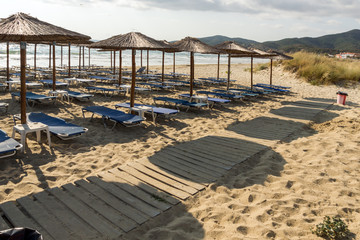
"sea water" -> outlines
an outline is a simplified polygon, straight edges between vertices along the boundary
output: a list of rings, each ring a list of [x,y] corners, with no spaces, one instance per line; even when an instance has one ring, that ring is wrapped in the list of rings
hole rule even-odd
[[[91,49],[85,48],[85,58],[84,62],[85,66],[89,66],[89,50],[90,52],[90,65],[110,67],[111,65],[111,55],[110,51],[100,51],[96,49]],[[36,67],[49,67],[49,45],[38,44],[36,52]],[[9,63],[10,67],[16,67],[20,66],[20,49],[19,44],[9,44]],[[68,66],[68,46],[63,46],[61,51],[61,46],[56,46],[55,50],[56,58],[56,66],[61,67],[61,52],[62,54],[62,66]],[[199,54],[195,53],[195,64],[218,64],[218,55],[214,54]],[[162,64],[162,51],[149,51],[149,66],[157,66]],[[190,53],[186,52],[178,52],[175,56],[175,65],[190,65]],[[71,61],[71,66],[79,66],[79,58],[80,52],[78,46],[71,46],[70,51]],[[26,63],[32,67],[34,64],[34,44],[27,44],[26,54]],[[6,53],[7,50],[6,43],[0,43],[0,67],[6,67],[7,56]],[[131,50],[124,50],[122,53],[122,67],[131,66]],[[230,63],[241,63],[250,64],[250,58],[232,58]],[[165,53],[165,65],[173,65],[173,53]],[[147,50],[142,50],[142,65],[147,66]],[[136,65],[140,67],[141,61],[141,51],[137,50],[136,53]],[[222,64],[228,64],[228,55],[221,55],[220,62]],[[266,59],[258,59],[254,58],[254,63],[265,63],[270,61]],[[116,52],[115,63],[117,67],[119,64],[119,51]],[[83,59],[81,59],[81,67],[83,64]]]

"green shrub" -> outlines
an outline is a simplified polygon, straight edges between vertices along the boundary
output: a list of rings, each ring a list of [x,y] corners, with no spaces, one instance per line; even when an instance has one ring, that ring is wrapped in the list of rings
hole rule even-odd
[[[334,240],[338,240],[347,237],[350,232],[347,226],[340,218],[336,217],[332,217],[332,219],[331,220],[329,216],[325,216],[324,219],[323,223],[318,224],[315,229],[311,229],[313,234],[315,234],[320,237],[327,239]]]
[[[316,85],[327,84],[335,84],[342,81],[360,81],[360,65],[358,60],[345,60],[330,58],[324,55],[320,55],[313,53],[302,52],[298,52],[293,55],[294,59],[281,62],[286,70],[291,71],[296,73],[298,77],[302,77],[312,84]]]

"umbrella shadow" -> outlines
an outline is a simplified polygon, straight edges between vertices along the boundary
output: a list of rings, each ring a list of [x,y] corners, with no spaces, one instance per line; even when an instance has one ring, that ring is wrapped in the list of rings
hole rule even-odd
[[[283,107],[278,109],[274,109],[270,110],[270,113],[283,117],[290,118],[296,120],[307,120],[309,121],[315,119],[313,118],[323,110],[321,109],[311,108],[301,107],[297,107],[293,106],[295,107]],[[333,113],[329,113],[333,119],[334,118],[340,115]]]

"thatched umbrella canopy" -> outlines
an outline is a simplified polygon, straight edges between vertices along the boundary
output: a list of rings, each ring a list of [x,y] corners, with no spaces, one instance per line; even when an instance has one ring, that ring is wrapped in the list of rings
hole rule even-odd
[[[26,42],[41,42],[45,41],[49,42],[54,41],[53,44],[53,86],[55,87],[56,76],[55,61],[55,41],[66,42],[81,40],[88,40],[91,38],[85,35],[62,28],[39,20],[40,19],[35,18],[23,13],[17,13],[7,18],[0,21],[0,41],[5,42],[11,41],[12,42],[20,42],[21,81],[21,123],[26,124],[26,87],[25,83],[26,47]]]
[[[268,58],[270,58],[270,85],[272,85],[272,72],[273,60],[289,60],[293,59],[293,57],[286,55],[280,52],[273,50],[271,50],[266,53],[272,55]]]
[[[161,42],[138,32],[132,32],[125,34],[117,35],[104,40],[91,44],[90,47],[95,48],[123,50],[126,49],[132,49],[132,76],[131,95],[130,104],[132,108],[134,105],[135,88],[136,66],[135,60],[136,50],[149,50],[147,49],[156,50],[162,50],[167,49],[170,47]],[[119,84],[121,84],[121,74],[119,77]]]
[[[225,41],[225,42],[215,45],[215,48],[219,49],[219,50],[228,54],[228,77],[227,90],[229,90],[230,84],[230,77],[231,71],[230,73],[231,66],[231,55],[234,54],[245,54],[252,55],[257,53],[243,47],[235,42],[231,41]],[[219,65],[218,67],[218,72],[219,70]],[[219,64],[219,59],[218,62]]]
[[[206,44],[195,38],[189,37],[187,37],[183,39],[173,43],[171,43],[171,46],[181,51],[185,51],[190,52],[190,96],[194,95],[193,94],[193,90],[194,72],[194,53],[200,53],[215,54],[219,53],[219,50],[211,46]]]

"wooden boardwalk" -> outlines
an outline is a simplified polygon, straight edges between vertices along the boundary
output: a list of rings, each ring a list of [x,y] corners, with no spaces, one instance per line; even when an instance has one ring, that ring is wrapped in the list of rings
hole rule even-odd
[[[0,204],[0,230],[19,226],[24,226],[36,229],[47,239],[116,239],[147,221],[200,191],[223,175],[235,165],[262,151],[267,149],[306,125],[320,112],[332,104],[328,103],[305,100],[291,103],[279,109],[273,110],[265,116],[231,126],[220,134],[211,136],[165,148],[151,156],[95,176],[56,188],[49,189],[39,193]]]

